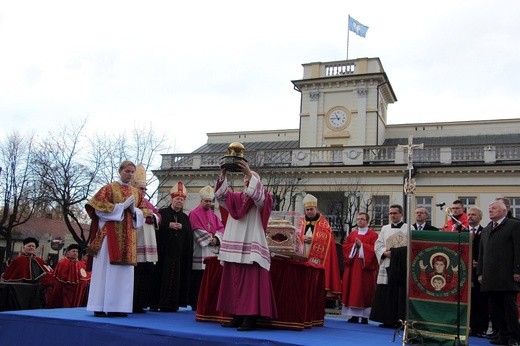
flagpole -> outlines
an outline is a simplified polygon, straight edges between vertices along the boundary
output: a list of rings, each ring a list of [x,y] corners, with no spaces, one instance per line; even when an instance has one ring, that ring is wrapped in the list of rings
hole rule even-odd
[[[348,62],[348,58],[349,44],[349,36],[350,30],[348,27],[347,34],[347,50],[346,59]],[[348,22],[346,23],[350,23],[350,15],[348,15]]]

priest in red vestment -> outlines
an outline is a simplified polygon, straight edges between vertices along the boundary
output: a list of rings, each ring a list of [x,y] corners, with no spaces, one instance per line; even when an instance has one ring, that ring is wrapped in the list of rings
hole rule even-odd
[[[311,194],[307,194],[303,200],[305,211],[305,217],[299,221],[299,226],[300,230],[299,235],[304,246],[304,255],[308,257],[307,261],[315,265],[324,267],[325,271],[325,285],[326,297],[333,300],[338,298],[342,291],[339,264],[336,247],[335,238],[330,225],[326,218],[317,210],[317,198]]]
[[[80,247],[76,244],[71,244],[67,249],[65,258],[61,259],[57,265],[54,274],[55,282],[48,307],[53,308],[67,308],[85,306],[87,293],[90,280],[90,273],[86,271],[86,266],[84,262],[78,259]]]
[[[357,224],[357,229],[351,231],[342,246],[343,255],[345,267],[342,282],[343,286],[342,297],[342,314],[348,316],[352,316],[347,322],[367,324],[375,294],[377,274],[379,266],[378,261],[375,254],[374,245],[378,237],[377,233],[368,227],[370,218],[368,213],[360,212],[356,218]]]
[[[92,268],[92,275],[87,306],[87,311],[94,311],[94,316],[101,317],[126,317],[128,313],[132,312],[133,300],[134,267],[137,263],[137,231],[144,223],[145,218],[150,215],[150,211],[146,208],[143,195],[134,187],[130,183],[137,167],[132,161],[123,161],[119,167],[120,179],[104,186],[87,202],[86,209],[92,220],[91,229],[91,241],[88,248],[90,253],[93,257]]]

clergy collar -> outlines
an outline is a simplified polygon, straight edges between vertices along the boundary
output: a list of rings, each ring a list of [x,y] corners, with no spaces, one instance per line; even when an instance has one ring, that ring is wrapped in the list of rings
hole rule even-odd
[[[320,215],[320,213],[319,214],[318,212],[314,218],[310,218],[306,216],[305,217],[306,221],[317,221],[319,219]]]
[[[404,223],[405,222],[401,221],[400,222],[396,224],[392,223],[391,226],[391,228],[401,228]]]

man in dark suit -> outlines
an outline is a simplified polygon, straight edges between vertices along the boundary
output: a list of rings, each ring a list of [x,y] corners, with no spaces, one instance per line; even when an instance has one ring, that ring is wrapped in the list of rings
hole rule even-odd
[[[493,319],[498,335],[489,341],[493,345],[520,345],[520,326],[518,322],[517,294],[520,289],[520,222],[507,218],[507,209],[502,201],[494,201],[489,206],[489,218],[493,221],[482,231],[479,249],[479,258],[477,268],[478,280],[481,284],[481,290],[488,293],[491,309],[493,313]]]
[[[438,231],[438,228],[431,225],[431,224],[427,223],[427,219],[429,218],[429,214],[426,208],[422,206],[418,206],[415,210],[415,215],[416,221],[417,222],[412,225],[412,229],[417,230],[425,230]]]
[[[517,221],[520,221],[518,218],[514,217],[511,208],[511,203],[509,199],[504,197],[499,197],[494,200],[501,201],[502,201],[506,207],[507,211],[507,218],[513,219]]]
[[[487,292],[482,292],[480,283],[478,281],[476,273],[479,255],[479,247],[482,230],[485,229],[480,225],[483,215],[482,210],[477,207],[470,207],[467,213],[469,226],[469,230],[472,236],[472,251],[473,255],[472,268],[472,278],[470,316],[470,336],[485,337],[489,326],[490,314],[489,309],[488,296]]]

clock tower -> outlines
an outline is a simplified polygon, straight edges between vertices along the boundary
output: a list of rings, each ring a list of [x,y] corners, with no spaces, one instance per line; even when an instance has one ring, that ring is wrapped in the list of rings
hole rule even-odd
[[[300,129],[300,147],[342,147],[380,145],[384,138],[388,105],[397,101],[396,97],[385,72],[378,58],[363,58],[347,61],[321,62],[304,64],[304,75],[302,80],[292,81],[295,87],[301,94]]]

